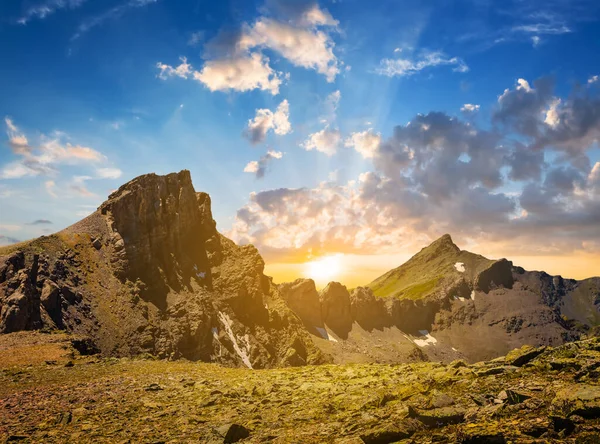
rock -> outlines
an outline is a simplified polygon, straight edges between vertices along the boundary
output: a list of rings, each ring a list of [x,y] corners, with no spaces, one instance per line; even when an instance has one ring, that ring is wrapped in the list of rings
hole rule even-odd
[[[506,373],[510,373],[515,372],[519,368],[515,366],[510,366],[504,365],[506,366],[500,366],[487,368],[474,372],[478,376],[485,376],[496,375]]]
[[[505,361],[508,365],[520,367],[528,363],[545,351],[547,349],[544,347],[540,347],[536,348],[528,345],[525,345],[518,349],[515,349],[508,353],[505,358]]]
[[[396,442],[400,440],[410,438],[415,433],[419,426],[410,420],[406,420],[396,424],[387,424],[379,426],[373,429],[360,434],[360,437],[365,444],[386,444]]]
[[[568,417],[573,415],[577,415],[587,419],[591,419],[600,418],[600,386],[585,384],[578,384],[578,385],[567,387],[558,392],[552,402],[552,406],[555,411],[564,413]]]
[[[220,427],[216,430],[219,435],[223,438],[222,442],[226,444],[230,443],[234,443],[247,438],[251,435],[248,429],[241,425],[233,423],[229,424],[226,424]]]
[[[431,400],[430,404],[431,408],[436,408],[449,407],[455,404],[455,400],[453,398],[446,394],[441,394],[437,396],[436,396]]]
[[[95,238],[91,239],[92,246],[97,250],[100,250],[102,247],[102,242],[101,238]]]
[[[429,427],[443,427],[452,424],[457,424],[463,422],[465,418],[465,410],[458,407],[442,407],[424,411],[418,411],[413,408],[409,408],[409,416],[418,420]]]
[[[351,309],[350,296],[345,286],[337,282],[330,282],[324,289],[320,291],[319,296],[321,307],[322,320],[334,333],[343,339],[346,339],[352,327],[353,319],[352,320]]]
[[[532,397],[521,392],[508,389],[502,391],[498,394],[497,399],[498,399],[505,403],[512,405],[521,403]]]
[[[298,279],[291,283],[284,283],[279,286],[279,292],[290,308],[304,322],[306,326],[313,329],[316,327],[322,328],[323,324],[320,299],[313,280],[311,279]]]
[[[364,330],[370,331],[375,328],[380,329],[391,324],[383,300],[375,297],[372,290],[367,287],[357,287],[350,293],[351,315],[352,319],[360,325]]]
[[[487,268],[479,273],[475,279],[474,286],[475,290],[487,293],[492,289],[501,286],[510,289],[512,288],[514,281],[512,270],[512,262],[505,259],[501,259],[494,262]]]
[[[163,390],[163,389],[160,385],[156,383],[153,383],[144,388],[145,391],[149,391],[151,392]]]

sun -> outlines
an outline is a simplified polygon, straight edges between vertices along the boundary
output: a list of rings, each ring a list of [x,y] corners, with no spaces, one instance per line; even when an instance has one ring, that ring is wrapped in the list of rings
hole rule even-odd
[[[330,256],[325,256],[313,261],[307,262],[305,265],[305,274],[310,278],[318,282],[326,283],[338,276],[342,269],[341,262],[341,255],[332,255]]]

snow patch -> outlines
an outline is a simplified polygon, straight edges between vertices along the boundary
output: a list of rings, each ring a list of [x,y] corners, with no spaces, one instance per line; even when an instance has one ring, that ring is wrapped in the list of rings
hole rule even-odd
[[[451,347],[453,351],[458,352],[458,350],[456,348],[452,347]]]
[[[198,267],[195,263],[194,267],[194,271],[197,277],[203,279],[205,278],[206,274],[207,273],[203,271],[199,271]]]
[[[330,336],[326,329],[324,328],[319,327],[315,327],[316,329],[322,337],[324,339],[334,342],[339,342],[334,337]]]
[[[465,272],[465,266],[463,262],[458,262],[454,265],[457,271],[462,273]]]
[[[237,337],[234,333],[232,329],[232,321],[226,313],[219,312],[219,319],[223,325],[227,334],[233,345],[236,352],[246,366],[251,369],[253,368],[248,355],[250,351],[250,343],[249,338],[247,334],[242,337]],[[242,346],[240,347],[238,340],[242,343]]]
[[[472,300],[475,300],[475,290],[472,290],[472,291],[470,296]]]
[[[429,346],[430,345],[434,345],[437,343],[437,339],[432,336],[431,335],[427,330],[419,330],[419,333],[422,335],[418,338],[414,338],[413,340],[415,344],[421,347]]]
[[[467,300],[463,297],[458,296],[454,296],[454,300],[458,300],[462,302],[464,302]]]

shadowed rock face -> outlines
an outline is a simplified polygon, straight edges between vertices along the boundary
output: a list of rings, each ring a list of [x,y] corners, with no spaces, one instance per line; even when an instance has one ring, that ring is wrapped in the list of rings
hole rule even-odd
[[[350,293],[352,319],[356,321],[360,326],[366,330],[371,330],[375,328],[380,329],[391,325],[391,319],[386,310],[384,301],[375,297],[371,289],[367,287],[357,287]]]
[[[194,191],[189,171],[162,176],[152,174],[141,176],[122,186],[93,214],[62,232],[23,244],[16,250],[0,250],[0,332],[36,329],[64,328],[89,337],[102,353],[121,356],[149,353],[162,357],[184,358],[259,368],[280,365],[298,365],[323,362],[324,358],[314,346],[307,331],[287,307],[269,278],[263,274],[264,262],[254,246],[238,246],[217,232],[208,195]]]
[[[321,309],[321,304],[315,284],[312,279],[298,279],[293,282],[281,284],[279,288],[280,293],[292,311],[294,311],[309,329],[319,328],[323,328],[323,321]]]
[[[353,319],[351,313],[351,309],[350,296],[346,287],[337,282],[330,282],[320,293],[321,310],[323,322],[335,333],[345,340],[352,327]]]

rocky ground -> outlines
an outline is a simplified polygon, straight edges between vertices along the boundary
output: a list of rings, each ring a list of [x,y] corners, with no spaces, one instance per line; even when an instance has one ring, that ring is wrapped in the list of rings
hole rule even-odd
[[[498,442],[559,442],[600,443],[600,338],[590,339],[551,348],[521,348],[502,358],[470,365],[460,360],[447,365],[429,362],[397,365],[367,364],[308,366],[268,370],[258,370],[227,368],[214,364],[135,358],[99,358],[73,337],[63,333],[22,332],[0,336],[0,439],[10,442],[141,442],[145,443],[214,442],[334,443],[445,442],[481,443]]]

